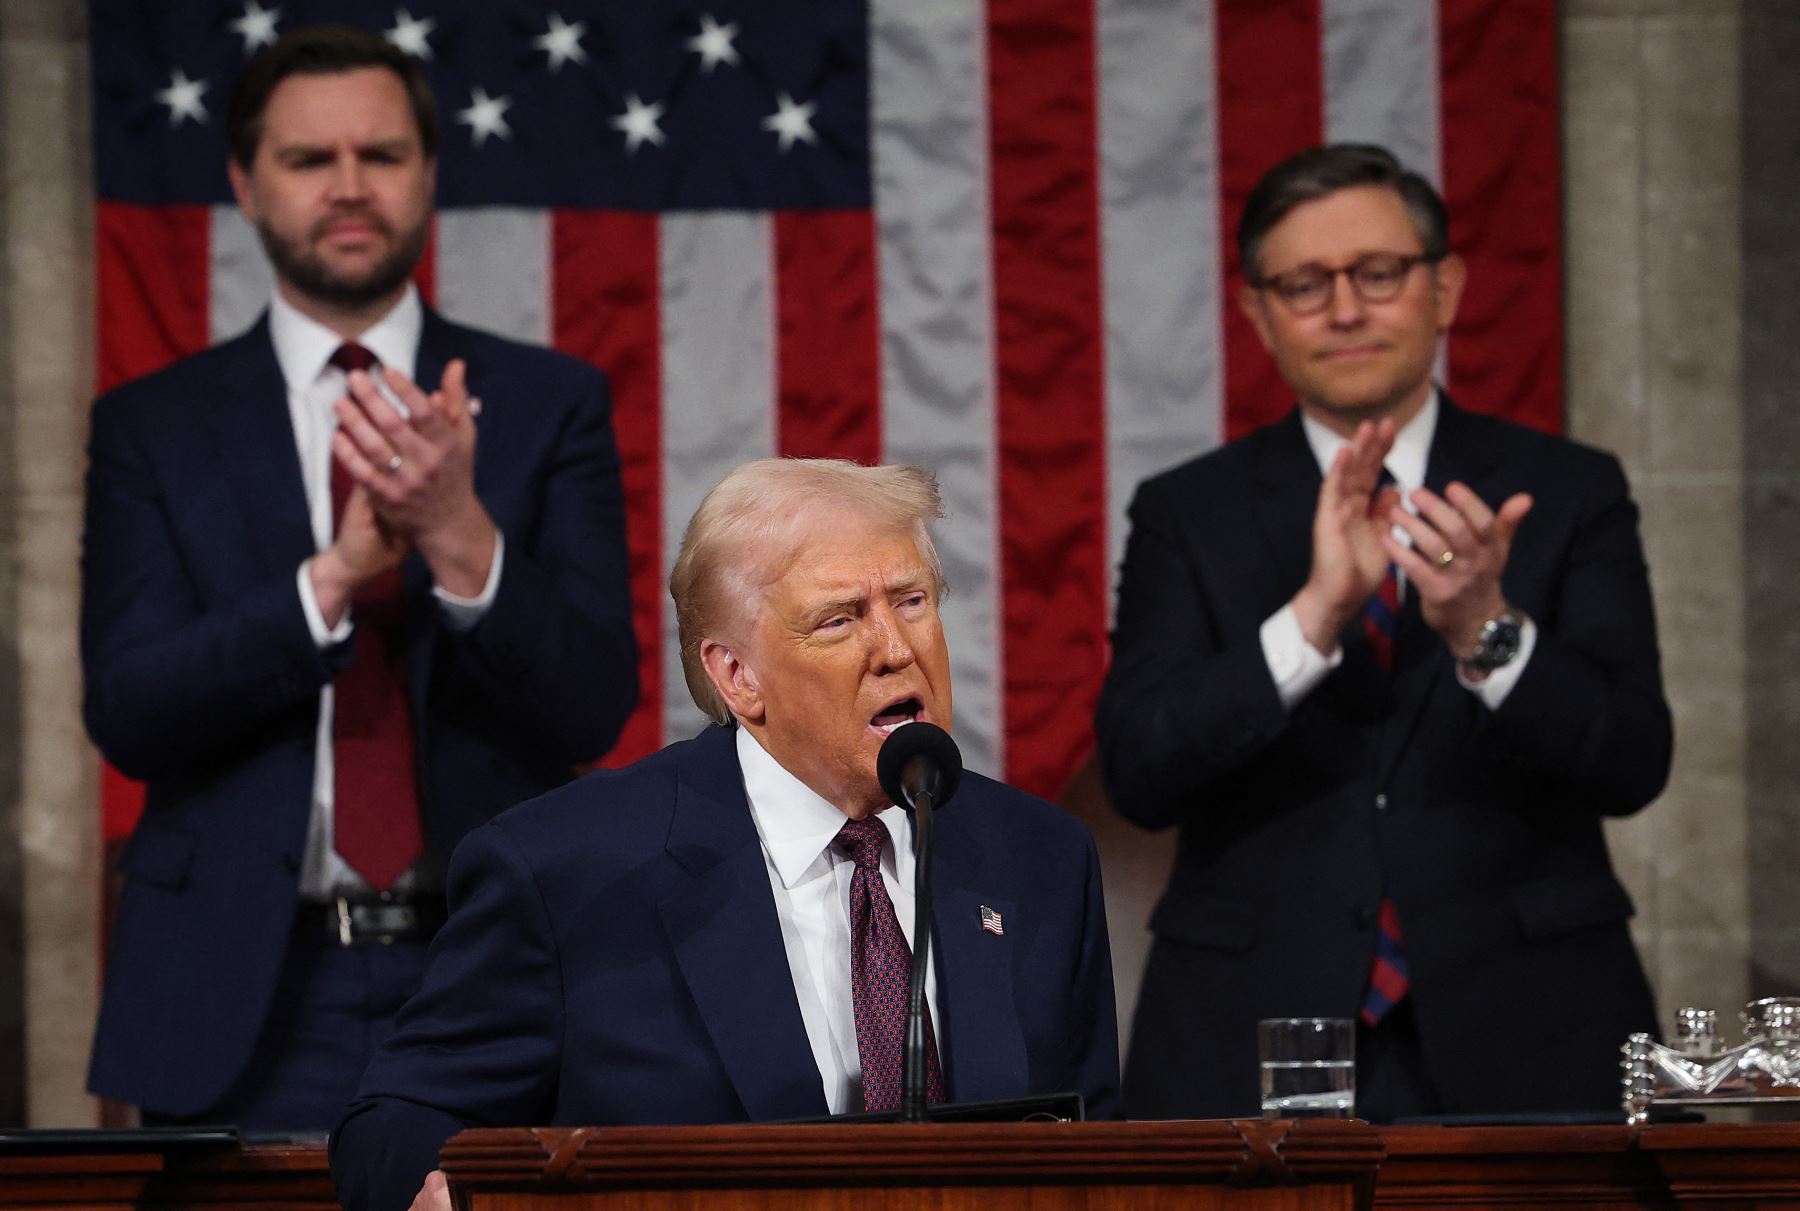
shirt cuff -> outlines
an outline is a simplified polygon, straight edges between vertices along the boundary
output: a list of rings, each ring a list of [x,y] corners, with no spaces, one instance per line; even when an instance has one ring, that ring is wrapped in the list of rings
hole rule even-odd
[[[1291,602],[1262,623],[1259,634],[1264,657],[1285,710],[1290,711],[1343,661],[1342,647],[1337,647],[1329,657],[1321,653],[1307,641]]]
[[[1460,664],[1456,665],[1456,678],[1462,686],[1478,696],[1490,710],[1498,710],[1518,681],[1534,650],[1537,631],[1535,621],[1526,616],[1520,628],[1520,649],[1517,657],[1500,668],[1491,671],[1484,680],[1477,682],[1466,677]]]
[[[479,595],[473,598],[463,597],[450,593],[434,583],[431,591],[440,604],[442,614],[446,624],[453,631],[464,632],[473,628],[485,615],[494,601],[500,579],[504,552],[504,535],[496,528],[494,552],[487,580]]]
[[[350,611],[346,610],[336,627],[328,627],[325,622],[312,585],[309,570],[310,559],[301,563],[297,575],[298,590],[302,609],[315,645],[322,651],[349,638],[353,628]]]

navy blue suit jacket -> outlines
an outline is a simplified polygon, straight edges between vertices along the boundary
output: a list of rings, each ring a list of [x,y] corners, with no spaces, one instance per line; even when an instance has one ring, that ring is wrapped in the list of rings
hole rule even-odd
[[[468,837],[451,866],[452,919],[434,943],[424,988],[402,1014],[399,1031],[378,1053],[332,1145],[333,1173],[348,1208],[402,1208],[419,1188],[447,1137],[468,1126],[718,1123],[825,1115],[827,1106],[790,974],[762,849],[750,814],[730,729],[715,727],[620,772],[595,774],[507,814]],[[1111,968],[1096,850],[1084,825],[1049,804],[971,773],[936,821],[933,932],[940,1016],[936,1031],[952,1098],[976,1100],[1075,1090],[1096,1118],[1118,1114],[1117,1040]],[[983,931],[982,905],[1002,913],[1004,936]]]
[[[1380,899],[1390,896],[1399,910],[1421,1043],[1448,1113],[1523,1112],[1618,1107],[1617,1050],[1630,1032],[1655,1029],[1650,993],[1626,928],[1633,906],[1610,865],[1601,819],[1635,812],[1660,792],[1669,771],[1672,722],[1662,693],[1654,615],[1635,511],[1618,461],[1593,449],[1459,409],[1443,398],[1425,476],[1434,491],[1460,479],[1492,507],[1523,490],[1536,502],[1516,534],[1501,586],[1507,599],[1538,623],[1537,648],[1497,711],[1458,684],[1449,650],[1406,597],[1391,680],[1382,676],[1352,622],[1340,665],[1290,713],[1283,708],[1260,645],[1259,627],[1305,583],[1320,473],[1297,414],[1145,482],[1133,502],[1110,670],[1096,716],[1103,771],[1113,806],[1144,826],[1180,825],[1180,845],[1168,888],[1150,921],[1155,937],[1139,1001],[1124,1085],[1132,1117],[1215,1117],[1257,1112],[1255,1021],[1276,1015],[1356,1017],[1367,981]]]
[[[171,1115],[196,1114],[222,1095],[245,1066],[267,1011],[295,914],[297,877],[311,805],[319,692],[347,662],[352,639],[322,651],[313,642],[297,595],[297,567],[315,551],[284,386],[264,319],[243,336],[109,393],[93,410],[83,567],[82,638],[86,725],[110,762],[148,784],[145,811],[122,856],[123,883],[89,1081],[93,1091]],[[416,365],[418,382],[435,386],[451,358],[466,359],[470,392],[480,397],[475,489],[507,541],[501,578],[490,611],[462,634],[443,626],[421,557],[402,565],[408,613],[405,636],[426,842],[440,864],[466,832],[513,804],[568,780],[576,764],[604,754],[636,700],[636,678],[619,473],[605,377],[577,360],[453,325],[427,312]]]

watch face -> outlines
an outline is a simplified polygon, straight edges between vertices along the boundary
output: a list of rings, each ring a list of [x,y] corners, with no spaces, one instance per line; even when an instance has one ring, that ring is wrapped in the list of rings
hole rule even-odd
[[[1483,627],[1475,650],[1469,663],[1479,668],[1491,670],[1501,667],[1510,662],[1517,654],[1520,646],[1521,634],[1519,622],[1505,616],[1488,621]]]

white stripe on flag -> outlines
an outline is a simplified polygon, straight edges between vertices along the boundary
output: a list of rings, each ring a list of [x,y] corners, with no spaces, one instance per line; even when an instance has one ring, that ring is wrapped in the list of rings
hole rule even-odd
[[[274,277],[255,229],[235,206],[215,206],[210,211],[209,337],[213,344],[235,337],[249,328],[267,306],[274,290]]]
[[[439,211],[437,233],[436,302],[443,314],[459,322],[531,344],[548,345],[552,339],[549,302],[551,224],[549,214],[541,210],[501,207],[473,207]]]
[[[942,606],[954,677],[955,731],[967,766],[994,776],[1003,775],[1001,660],[992,298],[985,106],[985,7],[974,0],[925,4],[917,0],[871,0],[870,9],[873,156],[882,328],[883,459],[921,464],[937,474],[948,516],[934,530],[951,591]]]
[[[775,452],[772,276],[773,225],[765,214],[705,213],[665,215],[661,220],[660,256],[663,388],[663,573],[665,581],[687,523],[706,493],[734,466]],[[672,606],[664,601],[664,743],[694,735],[706,721],[685,691]]]
[[[1218,444],[1223,427],[1217,146],[1212,9],[1209,0],[1098,0],[1096,14],[1100,61],[1100,175],[1106,347],[1108,581],[1112,585],[1127,535],[1125,512],[1142,479]],[[1108,591],[1108,618],[1116,602]]]
[[[1325,131],[1328,142],[1370,142],[1385,145],[1406,165],[1441,186],[1437,0],[1321,0]]]

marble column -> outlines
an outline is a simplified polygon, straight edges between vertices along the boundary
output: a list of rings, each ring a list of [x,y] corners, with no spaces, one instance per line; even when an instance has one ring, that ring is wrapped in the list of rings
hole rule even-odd
[[[1746,775],[1749,815],[1750,978],[1753,995],[1800,995],[1800,754],[1800,492],[1800,212],[1800,144],[1795,125],[1800,103],[1800,10],[1789,0],[1747,0],[1744,6],[1741,83],[1743,203],[1742,351],[1743,363],[1742,451],[1745,470],[1742,529],[1745,552],[1743,598],[1746,675]]]
[[[33,1125],[92,1125],[96,1107],[84,1091],[84,1075],[98,987],[100,878],[97,761],[79,723],[78,558],[86,422],[93,358],[92,219],[85,5],[49,0],[0,0],[0,165],[5,182],[0,224],[6,269],[0,276],[0,410],[12,438],[1,456],[8,578],[0,581],[0,621],[5,623],[0,725],[9,724],[0,743],[0,867],[15,865],[17,877],[0,877],[0,887],[21,893],[19,904],[0,907],[23,935],[23,1065],[0,1062],[0,1073],[23,1072],[26,1120]],[[0,956],[0,990],[12,985]],[[0,993],[0,1031],[9,1015]]]
[[[1713,1005],[1727,1021],[1750,992],[1750,826],[1747,748],[1746,573],[1757,540],[1747,531],[1743,358],[1743,166],[1740,152],[1742,11],[1736,0],[1573,0],[1564,7],[1564,157],[1567,266],[1568,432],[1622,456],[1639,502],[1659,617],[1665,680],[1676,723],[1675,766],[1667,792],[1643,814],[1609,828],[1616,860],[1639,908],[1635,929],[1665,1020],[1678,1004]]]

